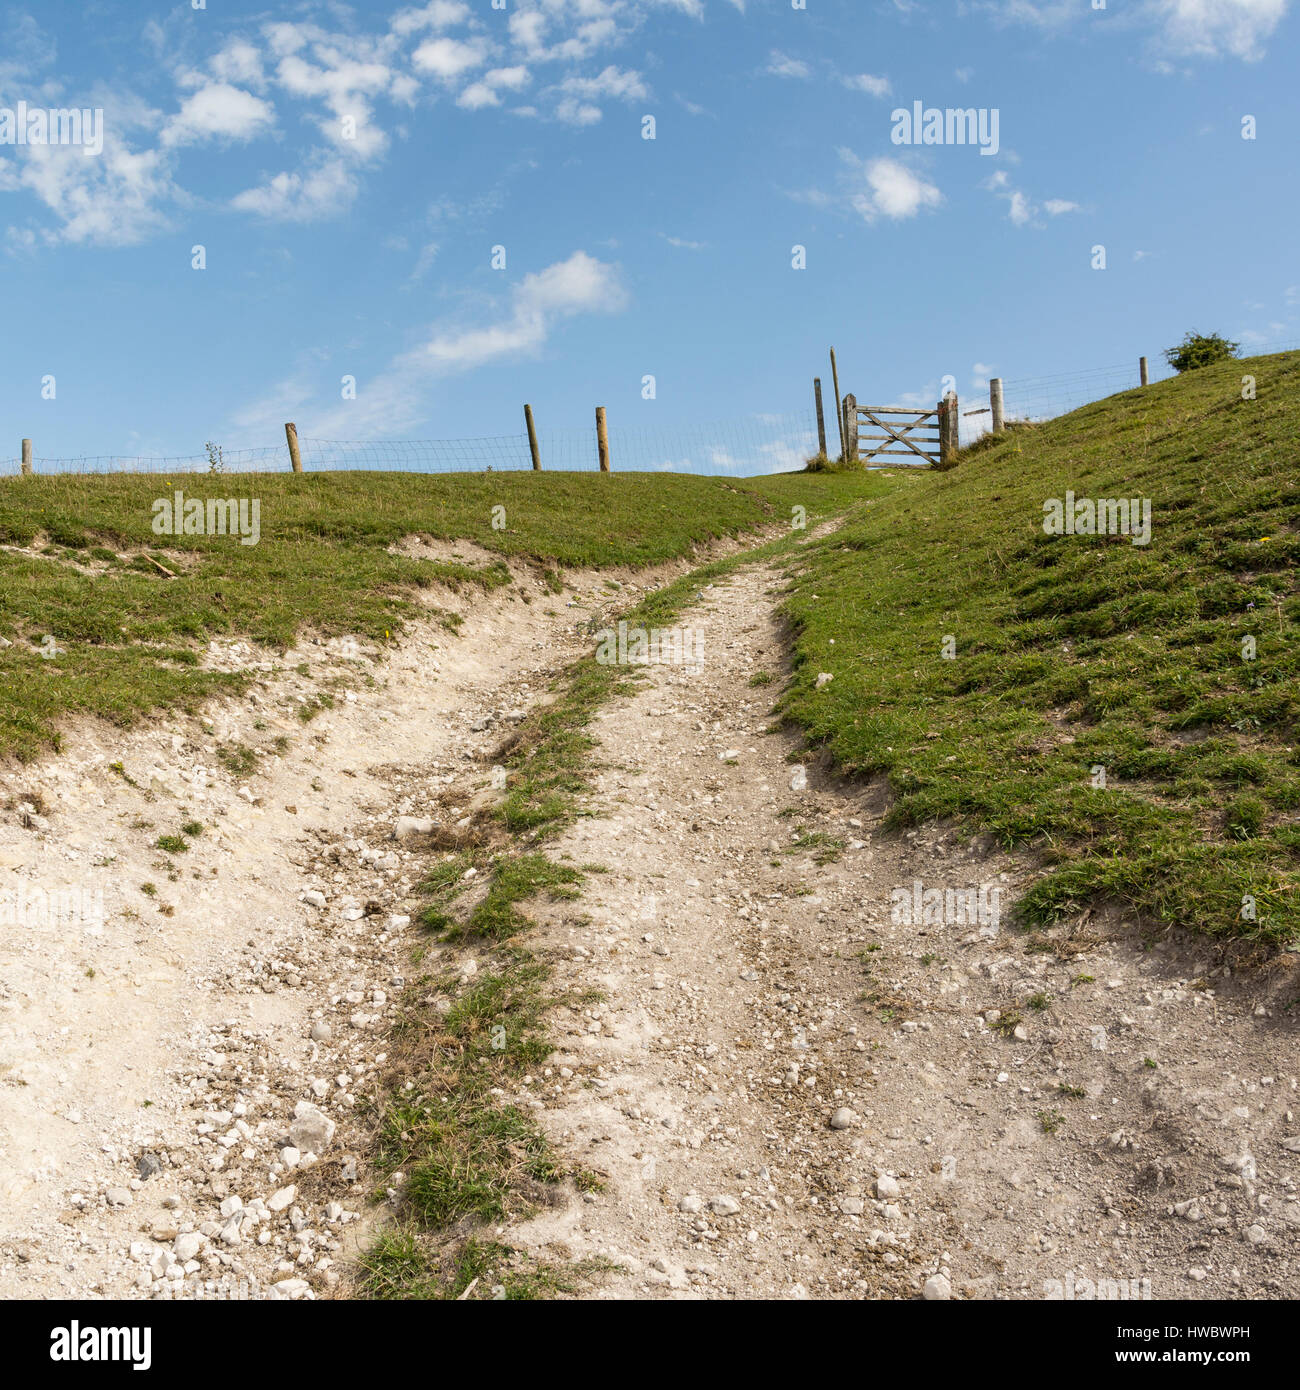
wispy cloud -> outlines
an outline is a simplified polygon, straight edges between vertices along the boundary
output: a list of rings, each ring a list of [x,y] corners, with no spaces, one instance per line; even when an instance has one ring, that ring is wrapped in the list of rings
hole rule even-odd
[[[804,79],[811,77],[813,71],[807,62],[789,56],[778,50],[772,50],[768,64],[764,71],[769,75],[785,78]]]
[[[566,259],[524,276],[510,293],[507,311],[484,322],[439,322],[432,325],[423,343],[392,358],[359,392],[357,398],[344,404],[315,397],[294,402],[300,408],[320,407],[310,428],[316,437],[356,439],[397,434],[423,422],[430,382],[501,361],[537,355],[561,322],[580,315],[619,313],[629,301],[617,267],[578,250]],[[244,410],[236,422],[251,431],[268,420],[293,418],[282,413],[289,390],[301,384],[301,374],[274,389],[267,399]]]
[[[332,216],[346,209],[358,194],[358,183],[355,175],[341,158],[328,155],[322,151],[313,156],[301,170],[279,172],[259,185],[239,193],[230,202],[234,208],[268,220],[292,222],[311,222]]]
[[[891,83],[886,77],[867,74],[860,74],[841,78],[843,85],[852,90],[863,92],[878,98],[887,97],[891,91]]]
[[[1263,56],[1266,44],[1288,11],[1288,0],[1148,0],[1146,11],[1159,25],[1161,46],[1174,54],[1212,58],[1230,56],[1246,61],[1257,61]]]
[[[1040,218],[1040,212],[1054,218],[1080,210],[1080,204],[1072,200],[1057,198],[1051,198],[1044,201],[1040,208],[1027,193],[1011,186],[1009,174],[1004,170],[998,170],[983,182],[983,187],[1008,202],[1008,218],[1016,226],[1032,225],[1040,228],[1045,225]]]

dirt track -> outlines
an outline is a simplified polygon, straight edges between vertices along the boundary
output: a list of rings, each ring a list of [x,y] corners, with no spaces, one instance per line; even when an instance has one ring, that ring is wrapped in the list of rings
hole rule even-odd
[[[604,998],[554,1017],[557,1054],[520,1094],[563,1151],[606,1176],[604,1191],[567,1200],[505,1234],[551,1261],[595,1259],[614,1268],[585,1289],[591,1297],[918,1297],[1035,1297],[1102,1278],[1157,1297],[1285,1297],[1300,1223],[1296,1028],[1271,1002],[1289,975],[1225,977],[1206,948],[1171,939],[1148,951],[1123,921],[1092,919],[1056,952],[1029,952],[1008,917],[1031,866],[940,826],[900,837],[877,829],[886,804],[878,789],[840,786],[811,765],[798,789],[792,734],[763,732],[785,671],[774,570],[750,567],[681,619],[704,634],[705,670],[652,666],[645,690],[611,705],[597,725],[603,760],[590,810],[552,851],[602,865],[577,904],[538,906],[528,945],[559,960],[559,985]],[[474,793],[501,733],[580,649],[574,626],[610,600],[601,577],[580,576],[556,599],[521,572],[515,591],[473,603],[437,598],[467,617],[459,638],[429,622],[383,665],[305,649],[310,678],[267,674],[252,698],[211,712],[213,732],[182,716],[124,737],[94,727],[71,730],[66,755],[5,779],[11,804],[0,834],[6,888],[103,890],[104,921],[27,919],[2,928],[0,1297],[84,1294],[311,1297],[347,1288],[347,1254],[371,1222],[352,1109],[386,1054],[385,1027],[411,968],[410,912],[422,854],[391,837],[395,820]],[[893,921],[894,892],[997,887],[1001,922]],[[324,675],[353,668],[375,679],[304,727],[293,707]],[[280,733],[292,742],[240,785],[214,758],[216,743],[264,743]],[[191,817],[205,825],[171,879],[154,841]],[[291,1167],[283,1151],[322,1146],[315,1168]],[[440,949],[443,963],[468,969],[474,953]],[[36,791],[44,804],[35,821],[17,808]],[[254,654],[228,648],[213,660],[248,662]]]

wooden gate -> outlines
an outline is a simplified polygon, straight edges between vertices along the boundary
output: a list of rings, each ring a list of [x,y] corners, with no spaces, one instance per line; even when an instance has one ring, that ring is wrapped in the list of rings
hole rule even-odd
[[[858,406],[855,397],[848,395],[844,401],[844,428],[846,452],[850,460],[860,460],[863,466],[944,466],[951,462],[956,449],[957,396],[953,393],[930,409]]]

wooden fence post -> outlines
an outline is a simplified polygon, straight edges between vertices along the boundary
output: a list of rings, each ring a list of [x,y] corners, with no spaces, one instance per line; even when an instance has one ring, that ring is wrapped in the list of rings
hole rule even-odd
[[[850,393],[844,397],[843,412],[843,435],[845,442],[844,458],[846,462],[858,462],[858,426],[856,397]]]
[[[286,437],[293,473],[303,473],[296,424],[289,422],[285,424]]]
[[[531,405],[525,404],[524,409],[526,425],[532,461],[532,467],[534,471],[541,471],[541,465],[539,449]]]
[[[1142,356],[1139,360],[1140,386],[1144,387],[1147,386],[1149,381],[1148,372],[1148,364],[1146,356]]]
[[[596,407],[597,440],[598,446],[599,468],[601,472],[610,472],[610,463],[606,419],[606,411],[604,407]]]
[[[835,412],[839,428],[841,448],[840,461],[843,461],[847,445],[844,433],[843,424],[842,401],[839,393],[837,369],[835,352],[832,346],[830,350],[830,358],[832,370],[833,387],[835,394]]]
[[[21,443],[21,474],[28,477],[33,474],[32,453],[32,439],[23,439]]]
[[[992,418],[992,432],[1001,433],[1004,429],[1004,406],[1002,378],[990,378],[990,402]]]
[[[938,403],[938,412],[940,427],[940,467],[952,466],[959,446],[958,421],[959,402],[956,392],[951,392]]]
[[[824,457],[826,453],[826,441],[823,406],[821,383],[819,378],[814,378],[814,389],[819,448],[819,454]]]

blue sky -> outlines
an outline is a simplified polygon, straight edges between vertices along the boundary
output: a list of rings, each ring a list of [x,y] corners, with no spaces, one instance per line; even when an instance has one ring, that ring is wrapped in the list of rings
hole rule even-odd
[[[1152,358],[1192,327],[1258,343],[1300,340],[1297,37],[1287,0],[960,0],[567,0],[435,0],[427,4],[113,4],[49,0],[29,14],[10,6],[0,67],[0,108],[103,108],[103,149],[0,143],[3,301],[0,456],[31,435],[38,455],[197,453],[209,438],[230,448],[277,444],[287,418],[305,435],[329,439],[456,438],[516,433],[526,399],[544,427],[589,426],[594,404],[607,405],[612,424],[652,431],[806,409],[829,343],[839,352],[842,386],[866,402],[935,401],[945,374],[973,404],[991,373],[1014,379]],[[998,146],[894,143],[892,111],[922,106],[997,112]]]

